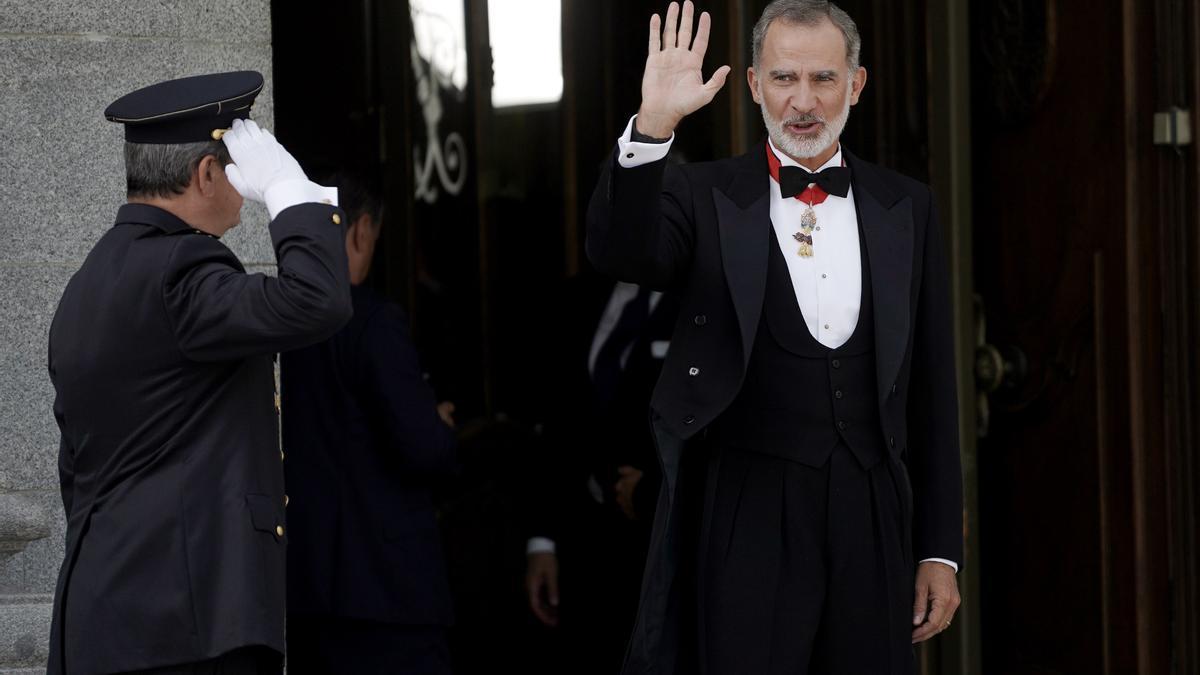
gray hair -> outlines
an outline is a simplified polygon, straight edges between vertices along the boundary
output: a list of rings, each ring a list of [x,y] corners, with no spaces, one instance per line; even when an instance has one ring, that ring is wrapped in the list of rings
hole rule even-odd
[[[226,147],[222,141],[206,141],[201,142],[178,144],[151,144],[126,142],[124,152],[126,175],[127,197],[159,197],[166,198],[183,193],[190,182],[193,174],[205,156],[214,155],[223,166],[232,162]]]
[[[846,60],[850,71],[856,71],[860,65],[861,39],[855,22],[846,12],[836,5],[826,0],[775,0],[766,7],[752,30],[752,62],[755,68],[759,67],[764,41],[769,27],[776,19],[786,23],[807,26],[815,26],[828,19],[842,32],[846,47]]]

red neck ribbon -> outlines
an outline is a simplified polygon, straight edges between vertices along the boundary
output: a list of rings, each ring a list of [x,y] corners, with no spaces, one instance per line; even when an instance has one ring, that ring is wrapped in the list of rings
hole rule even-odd
[[[824,190],[815,184],[810,184],[804,191],[795,196],[796,199],[811,205],[817,205],[823,203],[829,195]],[[779,159],[771,147],[769,140],[765,146],[770,175],[778,183],[781,164]]]

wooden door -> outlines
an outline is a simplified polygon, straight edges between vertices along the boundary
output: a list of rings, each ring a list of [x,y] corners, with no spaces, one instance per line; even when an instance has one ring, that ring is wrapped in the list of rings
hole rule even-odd
[[[1008,378],[989,398],[981,418],[987,430],[978,447],[981,561],[982,663],[986,675],[1167,672],[1166,551],[1162,529],[1154,525],[1153,471],[1162,453],[1159,433],[1160,371],[1155,349],[1159,320],[1154,305],[1157,255],[1154,200],[1141,191],[1151,184],[1138,171],[1153,148],[1148,141],[1152,87],[1143,67],[1152,63],[1154,46],[1143,15],[1153,3],[1082,0],[1009,1],[972,4],[974,244],[975,284],[991,347],[980,352],[979,372],[1007,368]]]

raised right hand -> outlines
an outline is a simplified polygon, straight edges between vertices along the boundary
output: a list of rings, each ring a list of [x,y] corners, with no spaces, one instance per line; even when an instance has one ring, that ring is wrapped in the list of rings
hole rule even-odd
[[[222,138],[234,162],[224,168],[230,183],[245,199],[262,203],[266,203],[266,194],[272,187],[294,181],[307,182],[307,177],[297,161],[275,138],[269,131],[259,128],[253,120],[236,120]]]
[[[727,64],[718,68],[706,83],[702,76],[702,66],[709,39],[711,19],[707,11],[701,14],[693,43],[692,36],[694,8],[691,0],[686,0],[683,5],[681,18],[679,4],[673,1],[667,9],[665,30],[660,31],[660,17],[656,14],[651,17],[649,36],[649,51],[642,83],[642,101],[636,122],[637,128],[641,133],[657,138],[668,138],[682,118],[709,103],[724,84],[731,69]]]

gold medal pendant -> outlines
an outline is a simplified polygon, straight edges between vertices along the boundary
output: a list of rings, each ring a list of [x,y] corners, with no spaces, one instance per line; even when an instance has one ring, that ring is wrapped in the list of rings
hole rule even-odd
[[[797,232],[792,236],[800,245],[798,253],[801,257],[812,257],[814,253],[812,233],[817,223],[816,215],[810,203],[806,208],[802,215],[801,222],[801,232]]]

